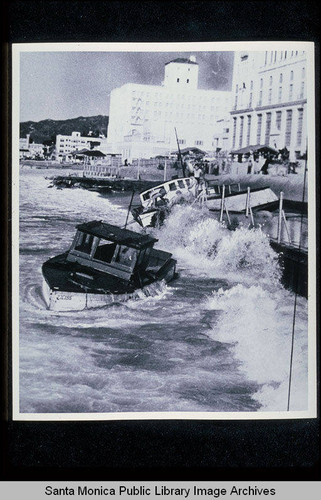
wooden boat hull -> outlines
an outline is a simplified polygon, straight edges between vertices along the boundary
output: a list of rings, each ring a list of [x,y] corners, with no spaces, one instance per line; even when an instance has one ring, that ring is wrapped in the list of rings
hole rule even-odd
[[[136,222],[138,222],[143,228],[152,227],[156,227],[157,225],[161,225],[164,221],[170,210],[156,209],[154,210],[149,210],[145,212],[136,210],[138,211],[132,210],[132,214]]]
[[[259,188],[251,190],[250,195],[250,204],[251,208],[253,208],[273,202],[278,201],[277,195],[269,188]],[[231,212],[244,212],[246,208],[247,196],[247,191],[243,191],[238,193],[228,194],[225,197],[225,205],[227,209]],[[210,210],[217,211],[221,209],[221,196],[219,196],[211,199],[210,196],[207,200],[207,206]]]
[[[131,293],[119,294],[103,294],[84,292],[73,292],[51,289],[44,278],[43,281],[42,293],[48,309],[57,312],[79,311],[89,309],[105,307],[114,303],[121,303],[131,299],[136,300],[150,296],[155,296],[164,290],[164,285],[175,277],[175,272],[173,268],[169,274],[168,279],[164,279],[146,286]]]
[[[282,271],[282,282],[285,287],[306,298],[308,298],[308,251],[304,249],[300,249],[290,244],[284,243],[280,243],[270,238],[270,246],[278,253]]]
[[[48,309],[55,311],[67,311],[80,310],[103,307],[115,303],[124,302],[130,299],[138,299],[143,297],[156,295],[163,290],[165,284],[176,278],[176,260],[171,258],[169,253],[153,249],[152,254],[151,266],[147,268],[143,281],[140,286],[99,272],[92,284],[77,283],[71,276],[74,276],[77,269],[77,264],[69,263],[66,260],[66,253],[53,258],[43,264],[43,279],[42,294]],[[84,268],[83,272],[80,276],[85,277],[89,269]]]

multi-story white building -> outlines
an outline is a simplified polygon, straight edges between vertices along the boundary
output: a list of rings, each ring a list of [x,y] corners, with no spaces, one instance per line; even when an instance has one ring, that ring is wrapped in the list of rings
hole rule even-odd
[[[106,139],[104,138],[83,137],[79,132],[74,131],[71,135],[64,135],[58,134],[56,137],[56,156],[62,158],[67,157],[76,151],[84,149],[90,149],[94,148],[103,151],[106,146]]]
[[[306,91],[306,55],[304,51],[283,50],[279,51],[251,52],[235,52],[233,83],[233,108],[231,114],[230,143],[233,151],[249,145],[265,144],[278,149],[288,148],[292,159],[304,153],[306,146],[306,108],[307,104]]]
[[[148,158],[161,154],[168,154],[177,149],[176,132],[179,143],[182,148],[195,146],[207,151],[214,151],[218,148],[229,150],[228,140],[229,136],[229,113],[231,109],[231,92],[227,91],[209,90],[198,89],[198,65],[193,55],[189,59],[179,58],[169,62],[165,66],[164,83],[160,86],[130,83],[115,89],[111,92],[107,141],[111,151],[122,153],[124,159],[131,161],[136,158]]]
[[[20,138],[19,141],[20,158],[30,158],[30,159],[38,157],[42,158],[43,156],[44,148],[43,144],[30,142],[30,134],[26,134],[26,138]]]

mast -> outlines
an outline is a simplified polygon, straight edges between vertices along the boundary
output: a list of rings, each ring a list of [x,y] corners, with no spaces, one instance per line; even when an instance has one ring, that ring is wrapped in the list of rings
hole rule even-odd
[[[182,156],[179,144],[177,132],[176,127],[174,127],[175,131],[176,138],[178,150],[178,154],[179,160],[181,162],[181,166],[183,173],[184,178],[185,176],[185,170],[182,158]]]

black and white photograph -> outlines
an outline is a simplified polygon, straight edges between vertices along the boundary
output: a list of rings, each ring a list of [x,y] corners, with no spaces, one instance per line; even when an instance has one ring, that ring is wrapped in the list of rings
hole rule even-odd
[[[311,418],[316,417],[315,188],[314,44],[310,42],[271,42],[121,43],[17,43],[12,46],[12,256],[13,420],[232,419],[264,419]]]

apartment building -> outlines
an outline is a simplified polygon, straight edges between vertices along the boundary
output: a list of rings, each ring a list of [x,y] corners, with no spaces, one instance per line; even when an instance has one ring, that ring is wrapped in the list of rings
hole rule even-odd
[[[278,149],[287,148],[292,158],[297,158],[304,154],[306,147],[307,122],[306,113],[307,102],[306,83],[306,75],[307,59],[304,51],[286,50],[275,50],[260,52],[252,51],[235,52],[233,86],[233,107],[231,113],[230,144],[233,151],[249,145],[265,144]]]

